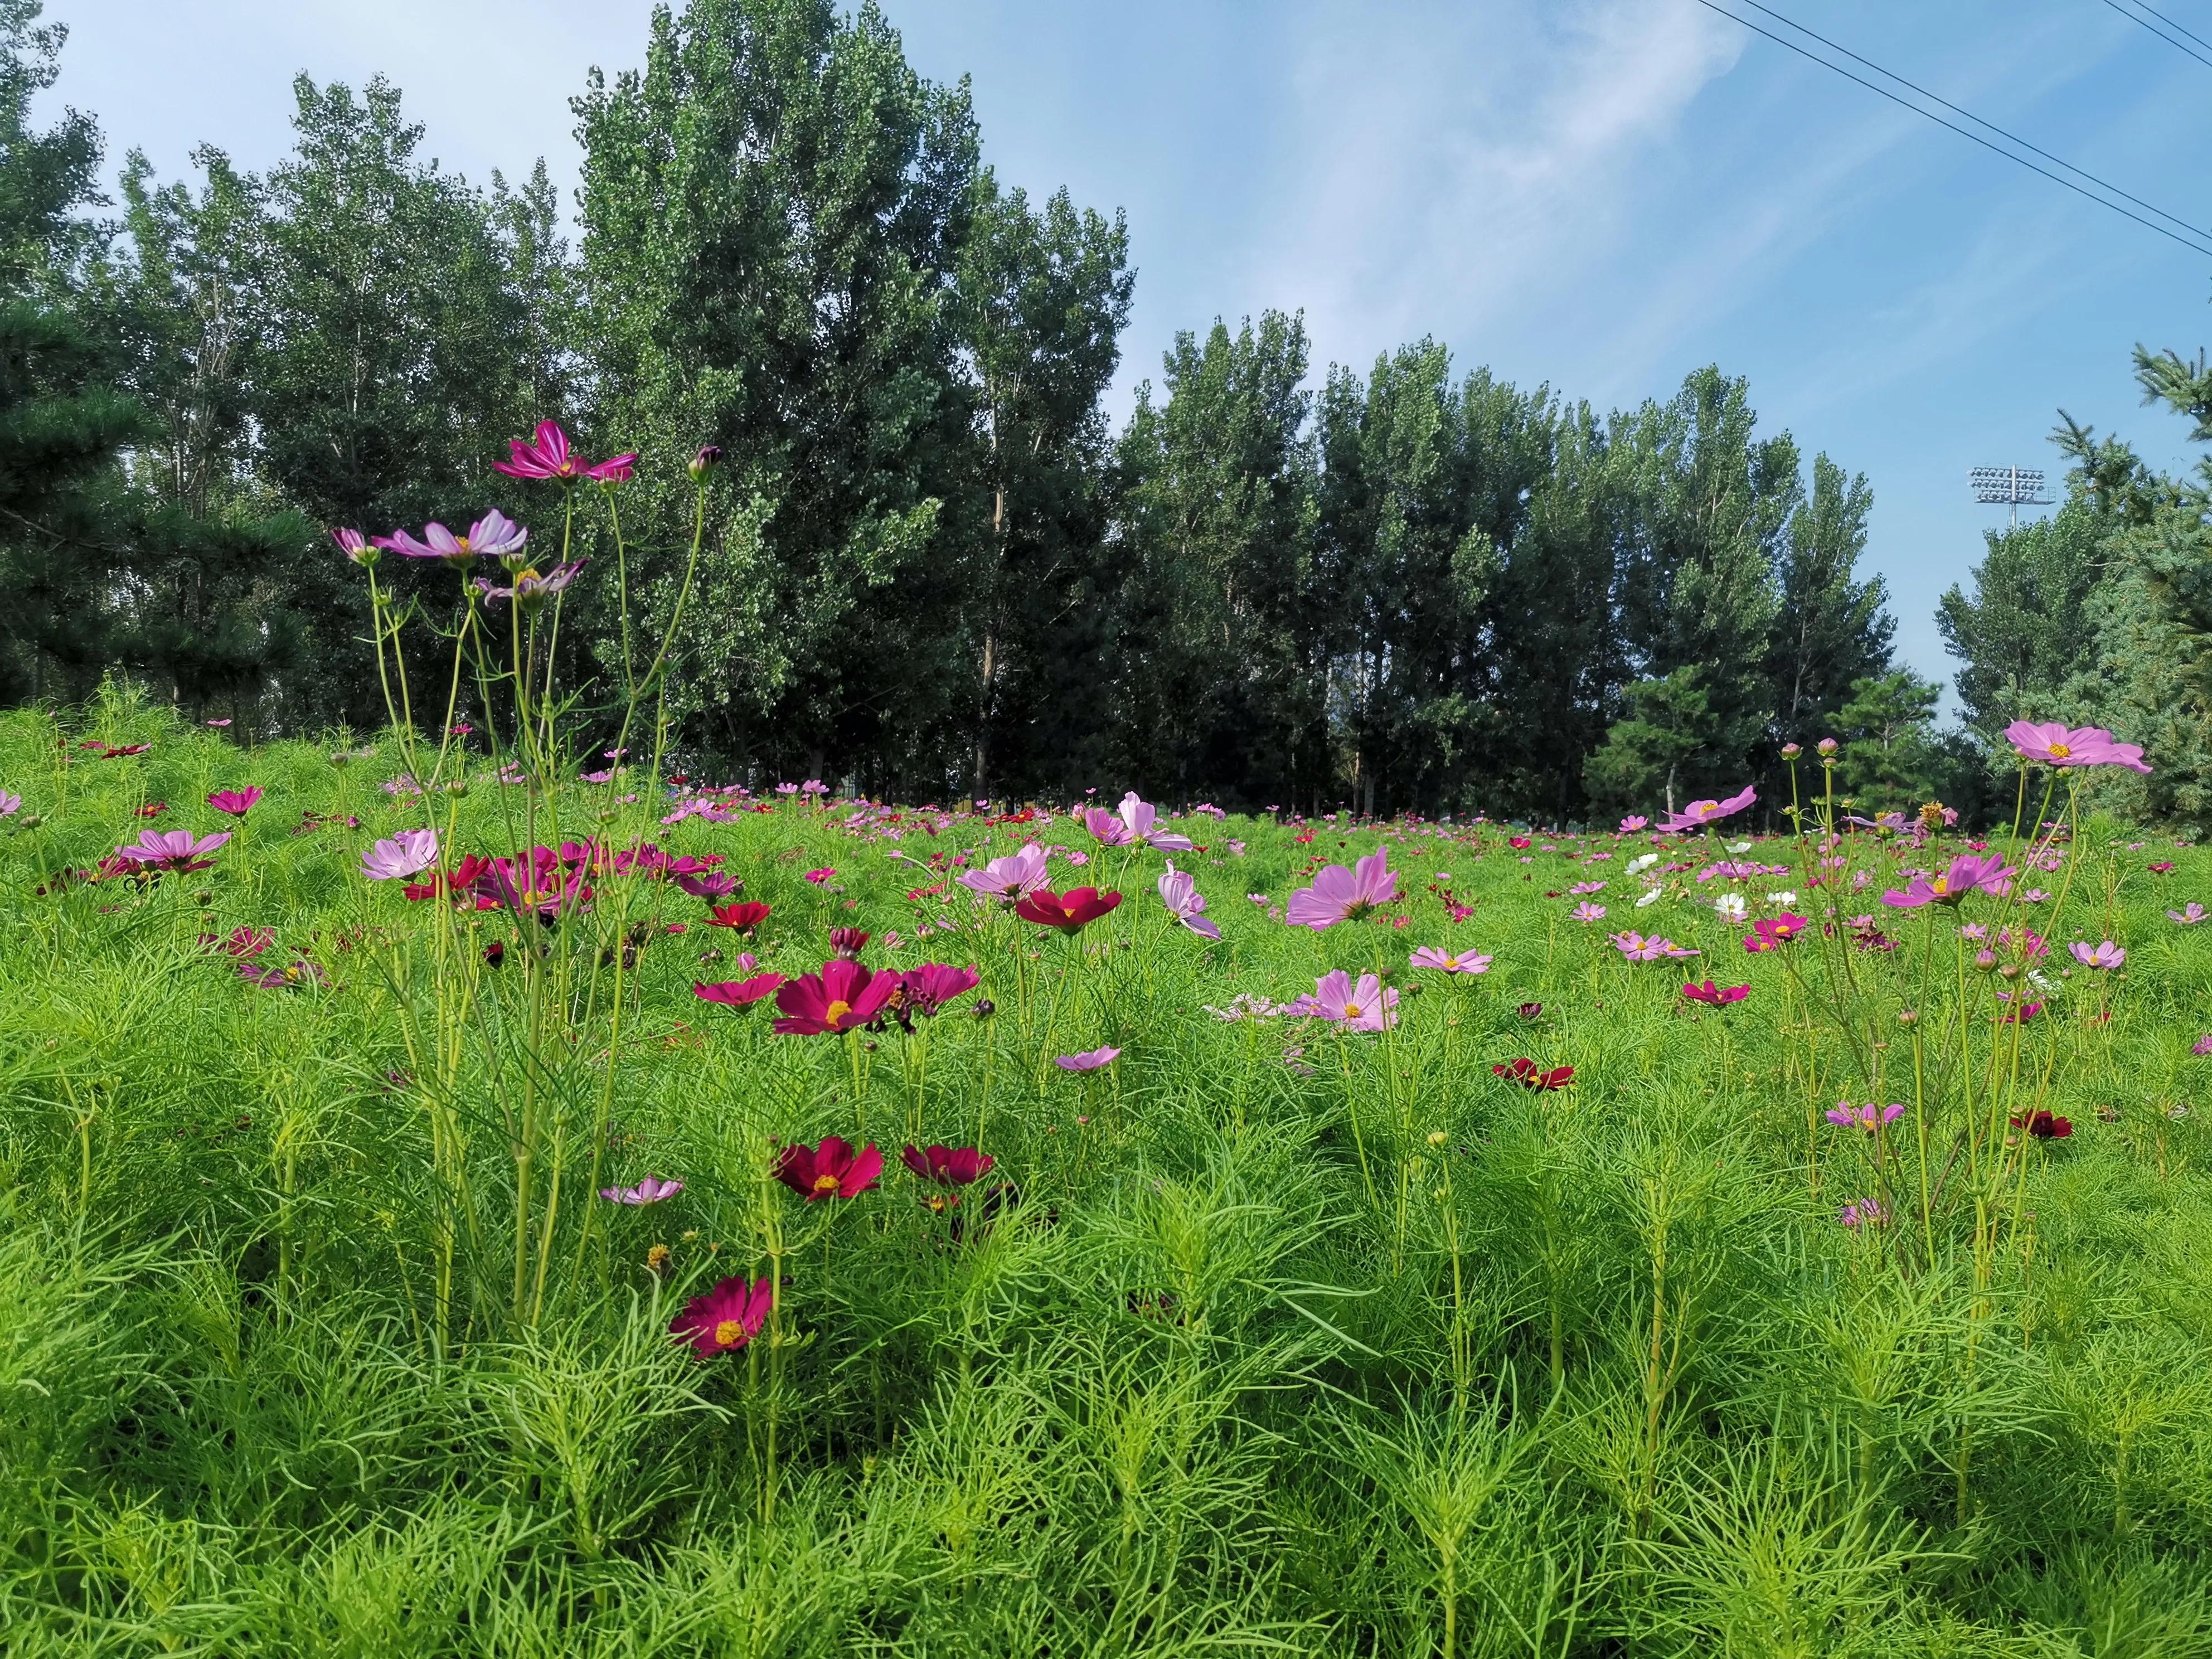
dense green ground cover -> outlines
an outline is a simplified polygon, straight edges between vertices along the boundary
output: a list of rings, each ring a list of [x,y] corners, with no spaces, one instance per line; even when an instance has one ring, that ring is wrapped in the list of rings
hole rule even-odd
[[[975,965],[981,983],[934,1017],[846,1036],[771,1036],[773,1009],[698,1000],[748,947],[671,881],[609,874],[554,927],[406,897],[361,858],[426,811],[386,790],[398,745],[334,766],[327,745],[243,749],[118,700],[78,717],[0,721],[0,787],[23,799],[0,833],[0,1626],[10,1653],[298,1654],[2212,1654],[2212,1206],[2202,1126],[2212,932],[2166,919],[2208,887],[2204,855],[2090,821],[2045,859],[2042,982],[1974,970],[1954,935],[2004,906],[1885,912],[1875,895],[1954,848],[1855,831],[1843,849],[1894,951],[1820,935],[1811,842],[1760,840],[1744,856],[1790,872],[1699,881],[1717,842],[1511,835],[1501,825],[1178,819],[1218,944],[1179,927],[1154,893],[1162,854],[1103,848],[1060,811],[1022,823],[792,799],[718,823],[580,784],[534,808],[621,845],[709,855],[772,914],[750,945],[763,971],[818,971],[832,925],[870,929],[869,966]],[[1073,939],[1024,924],[951,878],[1030,838],[1057,847],[1050,884],[1112,886],[1127,902]],[[1386,846],[1406,898],[1322,932],[1274,918],[1314,868]],[[707,1359],[668,1336],[672,1318],[719,1279],[774,1273],[776,1312],[746,1347]],[[884,1177],[860,1195],[809,1204],[770,1176],[775,1145],[836,1133],[884,1149]],[[1348,1033],[1321,1018],[1218,1016],[1380,966],[1401,992],[1395,1030]],[[434,803],[447,855],[512,851],[526,802],[481,766],[467,795]],[[236,831],[203,872],[64,882],[148,828]],[[979,1146],[996,1164],[951,1207],[898,1162],[905,1142]],[[1713,905],[1729,890],[1771,918],[1789,890],[1815,929],[1759,955]],[[1632,963],[1607,939],[1624,926],[1670,936],[1702,957]],[[1823,1118],[1840,1101],[1905,1105],[1878,1138]],[[1409,969],[1421,945],[1491,954],[1480,976]],[[650,1207],[590,1197],[652,1175],[684,1186]],[[263,985],[222,946],[236,928],[267,928]],[[2043,1109],[2070,1120],[2070,1137],[2023,1139],[2001,1121]],[[1492,1070],[1523,1056],[1572,1080],[1536,1091]],[[234,823],[200,802],[251,784],[267,793]],[[2124,946],[2123,970],[2076,967],[2074,940]],[[1993,1018],[2001,984],[2041,1001],[2025,1026]],[[1680,992],[1707,974],[1745,999],[1698,1008]],[[1106,1045],[1121,1057],[1087,1074],[1053,1060]]]

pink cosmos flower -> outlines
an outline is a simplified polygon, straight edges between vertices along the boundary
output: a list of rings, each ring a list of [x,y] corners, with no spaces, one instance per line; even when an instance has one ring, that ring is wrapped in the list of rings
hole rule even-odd
[[[330,532],[337,544],[350,561],[365,568],[374,566],[380,549],[357,529],[341,527],[332,529]],[[209,725],[229,725],[228,720],[220,722],[210,721]]]
[[[399,879],[415,875],[435,863],[438,856],[438,838],[434,830],[421,829],[404,830],[393,838],[379,840],[362,855],[364,876],[372,880]]]
[[[457,564],[466,564],[477,556],[499,557],[520,550],[527,540],[527,532],[494,508],[471,525],[465,537],[457,537],[440,522],[426,525],[422,541],[403,531],[374,539],[374,544],[409,557],[443,559]]]
[[[1978,890],[2002,897],[2008,890],[2014,872],[2004,866],[2001,852],[1981,857],[1964,854],[1954,858],[1944,873],[1931,879],[1923,874],[1915,873],[1905,891],[1887,890],[1882,896],[1882,902],[1894,908],[1917,908],[1931,903],[1957,904],[1968,894]]]
[[[221,812],[242,818],[263,796],[264,792],[259,787],[251,787],[243,791],[220,791],[210,793],[206,799],[208,805]]]
[[[1399,897],[1395,874],[1389,869],[1387,847],[1358,861],[1353,871],[1337,865],[1328,865],[1316,876],[1313,886],[1292,892],[1285,915],[1289,925],[1322,930],[1340,921],[1361,920],[1376,907]]]
[[[1610,936],[1610,940],[1628,961],[1649,961],[1662,959],[1683,959],[1702,954],[1698,950],[1681,946],[1662,936],[1645,937],[1632,930]]]
[[[1465,951],[1450,952],[1437,946],[1425,946],[1412,952],[1409,960],[1411,966],[1433,969],[1455,975],[1476,975],[1486,972],[1494,958],[1491,956]]]
[[[1720,1007],[1747,998],[1749,985],[1725,988],[1717,987],[1712,980],[1709,979],[1700,984],[1685,984],[1681,993],[1684,999]]]
[[[933,1016],[946,1005],[975,988],[980,981],[975,969],[928,963],[900,975],[899,1006],[925,1016]]]
[[[281,965],[251,958],[237,963],[238,976],[258,988],[287,989],[308,985],[326,985],[327,978],[315,963],[301,956]]]
[[[1619,832],[1623,835],[1632,835],[1640,832],[1648,827],[1649,820],[1646,817],[1636,815],[1624,817],[1620,822]]]
[[[137,843],[117,848],[116,857],[139,866],[178,873],[187,873],[212,866],[212,860],[205,856],[223,846],[232,837],[228,831],[196,840],[186,830],[160,832],[149,829],[143,831]]]
[[[572,483],[580,479],[603,483],[626,481],[631,477],[638,456],[634,453],[619,455],[596,465],[586,464],[572,452],[568,437],[556,422],[548,419],[538,424],[533,441],[510,440],[511,460],[492,462],[494,470],[509,477],[526,480]]]
[[[2212,1033],[2207,1033],[2200,1037],[2191,1048],[2192,1054],[2197,1056],[2212,1056]]]
[[[1376,974],[1364,974],[1355,986],[1344,970],[1334,970],[1317,980],[1311,1012],[1354,1031],[1380,1031],[1396,1024],[1397,991],[1384,988]]]
[[[631,1206],[650,1206],[663,1201],[682,1191],[684,1184],[681,1180],[662,1180],[648,1176],[635,1187],[625,1188],[618,1185],[600,1190],[600,1196],[605,1200]]]
[[[1847,1203],[1839,1212],[1838,1220],[1845,1227],[1856,1229],[1863,1225],[1871,1227],[1886,1224],[1888,1216],[1886,1208],[1875,1198],[1866,1197]]]
[[[21,796],[0,788],[0,817],[10,816],[16,812],[21,805]]]
[[[1217,926],[1205,915],[1206,899],[1195,890],[1194,878],[1187,872],[1176,871],[1170,860],[1157,886],[1164,904],[1183,927],[1206,939],[1217,941],[1222,937]]]
[[[500,586],[480,576],[474,582],[487,604],[512,599],[529,610],[565,590],[587,561],[580,557],[544,574],[528,568],[515,574],[510,585]],[[613,775],[611,770],[587,775],[586,781],[604,782]]]
[[[2069,948],[2071,956],[2084,967],[2101,970],[2118,969],[2126,961],[2127,951],[2107,939],[2093,947],[2084,942],[2075,942]]]
[[[1157,810],[1152,805],[1142,801],[1133,790],[1125,794],[1119,809],[1119,815],[1129,832],[1128,838],[1162,851],[1193,851],[1194,843],[1187,836],[1156,829]]]
[[[1572,884],[1568,890],[1569,896],[1581,896],[1602,891],[1607,884],[1604,880],[1582,882]]]
[[[955,878],[958,884],[975,892],[1015,903],[1043,886],[1048,877],[1047,852],[1042,845],[1030,842],[1013,853],[991,860],[982,869],[965,871]]]
[[[690,1300],[670,1324],[671,1334],[689,1342],[699,1357],[706,1359],[744,1348],[757,1335],[768,1317],[773,1305],[773,1279],[765,1277],[749,1285],[741,1278],[721,1279],[711,1290]]]
[[[689,894],[708,901],[728,896],[738,891],[742,884],[733,877],[721,872],[708,872],[702,873],[684,873],[675,877],[677,885]]]
[[[2111,732],[2098,727],[2067,728],[2062,722],[2036,723],[2021,720],[2008,725],[2005,734],[2022,757],[2060,768],[2107,764],[2122,766],[2147,776],[2153,770],[2142,761],[2141,746],[2117,742]]]
[[[1606,907],[1585,902],[1577,905],[1571,914],[1571,919],[1586,923],[1592,923],[1604,920],[1607,913]]]
[[[744,981],[712,983],[695,982],[694,990],[696,998],[725,1006],[743,1007],[762,1000],[780,988],[785,982],[785,975],[772,971],[761,974]],[[741,958],[741,965],[750,966],[750,958]]]
[[[1133,828],[1121,817],[1104,807],[1092,805],[1082,808],[1075,815],[1091,835],[1103,846],[1131,845],[1136,839]]]
[[[805,975],[782,986],[776,993],[776,1004],[783,1017],[774,1021],[773,1030],[784,1035],[840,1034],[873,1020],[902,983],[902,975],[893,972],[874,972],[851,959],[833,958],[816,975]]]
[[[1054,1064],[1065,1072],[1079,1073],[1098,1070],[1109,1065],[1123,1052],[1119,1048],[1103,1047],[1094,1050],[1055,1057]]]
[[[819,886],[830,881],[836,873],[834,867],[822,867],[805,872],[804,878],[810,883]]]
[[[1906,1109],[1901,1103],[1881,1106],[1871,1103],[1855,1107],[1846,1101],[1824,1113],[1827,1121],[1838,1127],[1856,1127],[1871,1134],[1878,1128],[1895,1121]]]
[[[2179,925],[2194,925],[2205,920],[2208,913],[2199,902],[2191,901],[2180,911],[2169,910],[2166,913],[2170,920]]]
[[[1808,924],[1804,917],[1786,912],[1777,917],[1759,919],[1753,922],[1753,933],[1744,938],[1743,944],[1747,952],[1762,953],[1778,950],[1798,937]]]
[[[1741,792],[1723,800],[1704,799],[1691,802],[1683,811],[1662,820],[1658,827],[1661,833],[1675,833],[1717,823],[1745,809],[1756,800],[1755,786],[1747,786]]]

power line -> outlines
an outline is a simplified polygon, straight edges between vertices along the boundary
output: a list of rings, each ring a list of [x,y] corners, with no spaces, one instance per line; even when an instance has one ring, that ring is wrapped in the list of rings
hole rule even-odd
[[[2185,44],[2135,12],[2124,9],[2115,0],[2104,0],[2105,3],[2130,21],[2136,22],[2198,62],[2212,67],[2212,58]],[[2141,10],[2198,46],[2212,51],[2212,42],[2207,42],[2140,0],[2135,0]]]
[[[2069,179],[1827,59],[1711,0],[1696,0],[1698,3],[1936,124],[2197,252],[2212,256],[2212,233],[2172,216],[2104,180],[2055,156],[1831,41],[1754,0],[1741,0],[1787,26],[1948,109],[2117,196],[2189,232],[2182,235]]]

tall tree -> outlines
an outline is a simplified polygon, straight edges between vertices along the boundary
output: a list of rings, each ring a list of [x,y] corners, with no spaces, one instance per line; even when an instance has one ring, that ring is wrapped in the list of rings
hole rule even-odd
[[[1895,621],[1886,612],[1887,586],[1878,574],[1859,580],[1856,564],[1866,544],[1873,493],[1863,474],[1848,477],[1825,453],[1814,457],[1811,491],[1792,513],[1778,551],[1778,606],[1769,646],[1770,695],[1775,717],[1774,745],[1820,729],[1856,692],[1857,681],[1881,678],[1889,668]]]
[[[2092,499],[2078,492],[2055,516],[1987,533],[1985,557],[1969,572],[1969,587],[1954,584],[1941,598],[1936,620],[1949,653],[1961,661],[1953,679],[1966,725],[1993,752],[2001,746],[2002,728],[2015,719],[2050,720],[2072,712],[2070,686],[2093,659],[2094,642],[2089,619],[2089,601],[2103,572],[2102,545],[2112,527]]]
[[[593,80],[574,104],[583,147],[582,257],[598,430],[646,454],[647,477],[676,476],[698,444],[717,443],[730,460],[714,484],[711,544],[682,644],[698,671],[683,684],[677,710],[690,738],[724,753],[822,769],[876,764],[879,781],[927,784],[928,757],[949,755],[972,708],[973,677],[962,670],[961,595],[942,575],[939,520],[969,477],[974,423],[957,362],[957,279],[975,197],[976,143],[966,88],[939,88],[915,75],[872,3],[844,19],[830,0],[690,0],[679,15],[656,9],[644,71]],[[665,615],[690,531],[689,491],[647,488],[628,508],[641,540],[639,578]]]

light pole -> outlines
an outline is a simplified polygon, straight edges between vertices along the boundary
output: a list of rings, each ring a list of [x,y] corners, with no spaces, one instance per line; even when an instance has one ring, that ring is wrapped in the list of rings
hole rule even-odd
[[[2021,505],[2048,505],[2053,503],[2043,492],[2045,476],[2041,471],[2011,467],[1978,467],[1970,471],[1970,483],[1978,503],[2007,505],[2011,508],[2010,526],[2017,526],[2017,507]]]

